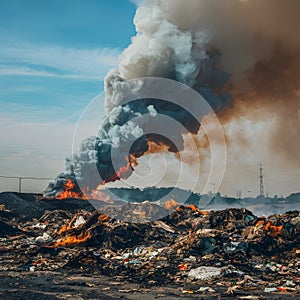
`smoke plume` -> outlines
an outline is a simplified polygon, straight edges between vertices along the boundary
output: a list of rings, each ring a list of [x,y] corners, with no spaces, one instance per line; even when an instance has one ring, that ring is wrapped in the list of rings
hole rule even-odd
[[[167,144],[172,152],[179,152],[184,148],[183,133],[197,133],[200,126],[196,121],[186,122],[191,117],[181,107],[158,99],[143,99],[131,103],[123,104],[128,98],[138,96],[138,87],[133,90],[127,80],[143,77],[161,77],[173,79],[192,87],[204,97],[222,120],[229,143],[241,146],[239,134],[231,135],[227,129],[232,121],[244,117],[254,122],[271,114],[273,123],[270,133],[269,144],[279,153],[298,163],[299,159],[300,71],[300,40],[297,35],[300,24],[300,2],[296,0],[222,0],[144,0],[138,5],[134,21],[137,33],[130,44],[121,55],[118,69],[110,71],[105,78],[105,108],[107,113],[98,136],[89,138],[84,141],[79,152],[67,160],[66,171],[58,176],[56,180],[48,185],[46,193],[55,195],[62,189],[67,178],[81,181],[92,189],[99,185],[97,171],[105,182],[112,181],[130,176],[133,169],[129,156],[139,157],[148,151],[150,141],[160,144]],[[157,114],[163,114],[174,117],[185,126],[187,132],[177,132],[178,140],[182,139],[180,149],[176,149],[161,137],[145,135],[145,130],[148,122],[154,122]],[[119,154],[117,166],[113,166],[111,159],[112,151]],[[149,114],[148,119],[143,119],[142,123],[133,121],[142,114]],[[130,144],[134,144],[130,155],[123,150]]]

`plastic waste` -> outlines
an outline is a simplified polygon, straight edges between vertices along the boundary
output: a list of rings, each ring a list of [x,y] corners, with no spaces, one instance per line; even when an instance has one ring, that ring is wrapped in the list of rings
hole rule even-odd
[[[192,278],[197,279],[205,280],[210,279],[217,276],[221,274],[221,268],[213,267],[202,266],[194,269],[191,269],[189,273],[188,272],[188,277]]]
[[[42,236],[38,236],[35,240],[36,243],[41,243],[39,244],[50,242],[53,240],[51,236],[46,233],[42,233],[44,234]]]

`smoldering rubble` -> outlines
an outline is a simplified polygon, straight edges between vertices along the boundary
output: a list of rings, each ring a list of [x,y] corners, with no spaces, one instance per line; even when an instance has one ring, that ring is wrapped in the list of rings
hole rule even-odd
[[[103,276],[121,283],[138,284],[135,290],[128,289],[126,293],[136,293],[140,291],[147,294],[146,288],[155,287],[172,286],[176,293],[200,296],[198,295],[246,297],[281,295],[291,296],[300,294],[299,268],[300,243],[300,211],[291,211],[283,214],[271,215],[267,217],[258,217],[245,208],[234,208],[217,211],[205,211],[192,204],[177,206],[165,216],[150,222],[126,222],[126,214],[133,211],[137,212],[140,218],[147,220],[148,215],[163,213],[166,209],[154,203],[127,203],[122,210],[108,212],[109,216],[100,210],[95,210],[88,201],[78,199],[52,200],[41,198],[37,200],[33,194],[1,194],[0,227],[0,245],[1,273],[24,277],[35,272],[42,274],[49,272],[96,277]],[[23,209],[7,209],[9,201],[13,203],[19,202]],[[26,203],[31,214],[26,216]],[[118,292],[125,293],[123,287]],[[36,210],[31,209],[33,202]]]

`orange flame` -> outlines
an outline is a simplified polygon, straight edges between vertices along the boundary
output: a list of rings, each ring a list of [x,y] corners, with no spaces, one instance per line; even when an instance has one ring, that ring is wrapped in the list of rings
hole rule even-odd
[[[89,230],[85,235],[83,234],[77,235],[79,236],[74,235],[65,237],[63,240],[56,242],[49,246],[47,247],[51,248],[54,248],[62,246],[72,245],[85,242],[86,241],[91,238],[91,233]]]
[[[98,218],[98,219],[101,223],[105,222],[109,220],[109,217],[107,215],[103,214],[101,214]]]
[[[202,212],[193,204],[191,204],[187,206],[189,208],[195,211]]]
[[[178,266],[178,269],[181,271],[188,271],[189,269],[188,265],[186,264],[182,264]]]
[[[64,224],[60,230],[58,232],[59,236],[60,235],[65,232],[73,228],[69,228],[69,226],[65,224]]]
[[[68,191],[69,190],[70,190],[74,188],[75,186],[75,185],[72,181],[71,179],[67,179],[66,183],[64,185]]]
[[[129,157],[126,157],[127,164],[123,166],[120,167],[118,171],[116,171],[116,175],[115,176],[111,181],[119,180],[122,177],[128,177],[133,169],[133,166],[138,164],[137,160],[134,156],[130,154]],[[98,189],[103,186],[110,181],[104,181],[96,188]]]
[[[204,211],[199,209],[196,205],[192,204],[190,205],[184,207],[186,207],[194,211],[201,213],[203,215],[207,215],[208,213],[208,211]],[[180,211],[182,210],[182,207],[179,207],[175,210]]]
[[[76,222],[77,216],[76,214],[71,220],[68,225],[66,224],[65,223],[62,227],[58,232],[59,236],[60,235],[65,232],[68,231],[72,230],[74,227],[74,223]]]
[[[256,224],[255,226],[258,227],[263,227],[263,229],[269,232],[270,232],[270,236],[275,237],[279,235],[280,234],[283,227],[282,225],[278,226],[273,225],[269,220],[265,225],[265,220],[259,220]]]
[[[123,176],[121,175],[125,175],[130,169],[131,165],[128,161],[127,165],[120,167],[120,168],[116,173],[117,179],[119,179]]]
[[[170,147],[162,143],[159,144],[149,140],[147,141],[148,147],[147,153],[146,151],[144,154],[145,155],[155,153],[165,152],[169,152],[169,149]]]
[[[74,192],[73,190],[76,186],[76,184],[69,178],[68,177],[66,181],[64,184],[64,190],[55,198],[59,200],[60,200],[68,198],[79,198],[87,201],[87,197],[84,195],[88,195],[89,198],[102,200],[104,201],[108,201],[110,200],[108,195],[105,195],[98,191],[108,182],[104,180],[96,189],[91,191],[87,188],[83,188],[83,192]],[[126,159],[127,162],[126,165],[122,166],[116,171],[116,175],[115,176],[111,181],[118,180],[123,177],[128,177],[134,169],[134,167],[138,165],[138,163],[137,159],[134,155],[130,154],[129,155]]]
[[[287,288],[285,287],[277,287],[277,290],[283,292],[287,292]]]
[[[56,198],[56,199],[61,200],[68,198],[78,198],[82,199],[87,200],[86,196],[84,195],[80,192],[75,192],[71,190],[74,189],[76,185],[70,178],[67,178],[67,180],[64,184],[64,191],[61,192]]]
[[[206,211],[200,210],[196,205],[192,204],[188,206],[187,207],[195,211],[199,212],[203,215],[207,215],[209,213]]]
[[[263,226],[265,221],[263,220],[259,220],[256,224],[257,227]]]
[[[282,225],[278,226],[272,225],[273,224],[269,221],[268,221],[265,227],[265,230],[272,232],[269,234],[274,237],[279,235],[283,227]]]

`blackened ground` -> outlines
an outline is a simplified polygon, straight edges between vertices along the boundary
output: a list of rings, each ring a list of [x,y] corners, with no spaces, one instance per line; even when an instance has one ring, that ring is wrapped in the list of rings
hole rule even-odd
[[[11,219],[13,217],[17,219],[28,220],[34,218],[39,218],[43,215],[46,210],[52,211],[57,210],[66,210],[72,212],[76,212],[82,209],[89,211],[95,211],[94,207],[87,201],[83,201],[80,199],[64,199],[63,201],[59,201],[54,199],[46,199],[42,197],[42,194],[25,193],[9,192],[0,193],[0,205],[4,205],[9,212],[0,212],[0,217],[7,215],[7,217]]]
[[[233,295],[225,295],[226,288],[222,287],[216,288],[218,292],[212,296],[186,293],[183,291],[196,290],[201,286],[195,283],[163,286],[159,287],[149,287],[118,280],[109,278],[104,276],[94,276],[71,272],[60,271],[52,272],[46,271],[44,272],[0,272],[0,299],[13,300],[17,299],[28,300],[32,300],[36,299],[43,300],[72,299],[72,300],[87,299],[116,300],[114,299],[132,300],[169,299],[167,300],[180,299],[221,299],[225,300],[240,299],[255,299],[264,300],[275,299],[279,300],[296,299],[300,299],[300,296],[285,293],[279,294],[262,295],[262,293],[257,291],[241,292],[237,292]]]

